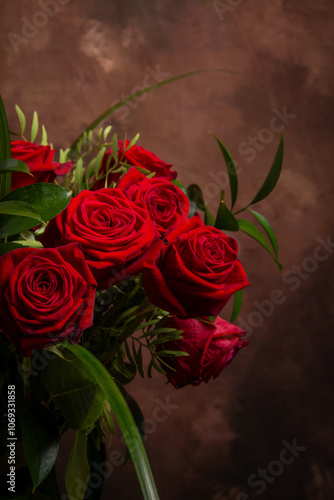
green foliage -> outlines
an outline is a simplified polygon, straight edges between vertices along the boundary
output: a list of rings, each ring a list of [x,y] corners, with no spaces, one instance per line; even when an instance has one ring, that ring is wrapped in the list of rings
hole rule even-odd
[[[58,453],[60,438],[57,423],[54,414],[40,404],[30,408],[25,407],[18,409],[18,415],[26,457],[33,484],[35,490],[48,475],[53,467]]]
[[[9,193],[2,201],[5,202],[21,202],[29,205],[28,209],[26,204],[27,211],[32,210],[30,214],[20,215],[4,214],[0,215],[0,238],[5,238],[28,230],[38,225],[35,220],[44,221],[48,221],[53,218],[65,208],[71,199],[71,192],[55,184],[49,183],[36,183],[36,184],[25,186]]]
[[[0,94],[0,162],[11,159],[11,149],[10,136],[7,118],[6,113],[2,99]],[[0,200],[6,196],[10,192],[11,186],[11,176],[10,172],[0,176]]]
[[[87,431],[83,430],[78,430],[75,434],[66,468],[65,479],[66,487],[70,500],[82,500],[84,499],[89,477],[90,470],[87,455]]]

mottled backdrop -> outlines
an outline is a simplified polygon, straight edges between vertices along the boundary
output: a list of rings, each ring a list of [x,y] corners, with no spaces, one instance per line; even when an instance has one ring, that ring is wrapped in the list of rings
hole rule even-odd
[[[117,133],[141,134],[139,143],[174,165],[182,182],[201,184],[213,210],[217,207],[219,190],[225,187],[225,174],[220,152],[209,130],[222,139],[240,165],[240,207],[248,202],[262,183],[279,143],[280,131],[285,131],[285,153],[283,174],[274,193],[257,207],[273,222],[285,271],[281,276],[268,254],[248,237],[239,236],[241,261],[245,263],[251,286],[247,289],[240,319],[248,330],[250,343],[218,379],[202,386],[174,390],[159,373],[153,380],[136,379],[129,389],[140,404],[147,419],[148,436],[145,443],[162,500],[244,500],[251,499],[276,500],[328,500],[333,498],[333,401],[332,397],[333,353],[333,197],[333,30],[334,8],[331,0],[214,0],[155,0],[101,1],[76,0],[3,0],[1,4],[0,87],[13,129],[19,128],[13,107],[17,102],[29,117],[36,108],[55,146],[66,146],[92,120],[114,102],[140,88],[187,71],[206,68],[228,68],[236,74],[206,73],[161,88],[122,109],[110,121]],[[114,468],[112,455],[103,498],[138,500],[141,496],[132,467]],[[124,452],[124,446],[115,438],[114,449]]]

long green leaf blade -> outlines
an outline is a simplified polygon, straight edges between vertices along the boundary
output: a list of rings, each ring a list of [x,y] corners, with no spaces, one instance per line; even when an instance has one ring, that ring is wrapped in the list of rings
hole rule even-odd
[[[66,487],[70,500],[82,500],[84,499],[88,483],[90,470],[87,455],[87,434],[85,430],[80,430],[76,432],[67,464],[65,475],[65,481]]]
[[[231,210],[232,210],[236,201],[238,192],[238,180],[236,168],[234,161],[231,155],[225,146],[215,134],[212,134],[216,140],[220,148],[224,158],[227,169],[229,180],[231,196]]]
[[[11,158],[11,148],[10,135],[6,113],[4,105],[0,94],[0,162]],[[7,173],[0,177],[0,200],[9,193],[11,189],[11,173]]]
[[[31,142],[34,142],[37,136],[39,128],[39,123],[38,116],[36,111],[34,111],[32,123],[31,130]]]
[[[243,298],[243,292],[241,289],[234,294],[234,303],[232,312],[230,320],[231,324],[232,323],[235,321],[239,314],[241,309]]]
[[[87,368],[95,377],[97,382],[105,393],[126,442],[134,464],[143,495],[145,500],[155,500],[159,499],[149,463],[141,438],[134,420],[125,400],[112,377],[103,365],[87,350],[78,344],[74,346],[65,341],[62,345],[68,350],[80,358],[86,364]]]
[[[109,108],[95,119],[91,124],[89,124],[86,128],[78,137],[73,143],[70,148],[70,155],[74,152],[77,144],[84,133],[95,128],[104,120],[115,111],[126,104],[128,102],[142,95],[155,89],[178,80],[195,75],[202,73],[213,71],[235,74],[235,72],[230,70],[222,69],[207,69],[201,70],[194,71],[179,75],[175,77],[170,78],[139,91],[131,95],[125,99],[117,103],[113,106]]]
[[[253,238],[261,244],[268,252],[273,258],[275,261],[280,271],[282,270],[282,266],[278,261],[276,257],[272,252],[269,244],[263,235],[258,228],[248,221],[242,219],[238,219],[238,221],[239,229]]]
[[[23,112],[19,106],[17,105],[15,105],[15,109],[17,113],[19,119],[21,132],[21,136],[23,136],[26,126],[26,118]]]
[[[264,229],[269,239],[274,251],[276,257],[278,260],[278,245],[276,237],[273,229],[271,225],[267,219],[261,214],[253,210],[249,210],[254,216],[258,221]]]
[[[251,205],[262,200],[268,196],[274,188],[279,178],[281,171],[283,159],[284,146],[283,139],[283,135],[282,133],[279,146],[275,157],[273,163],[267,176],[263,184],[257,194],[254,198],[249,205]]]

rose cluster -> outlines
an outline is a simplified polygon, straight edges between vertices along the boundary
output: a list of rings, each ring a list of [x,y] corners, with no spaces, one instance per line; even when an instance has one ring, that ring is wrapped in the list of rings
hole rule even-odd
[[[247,277],[239,260],[236,241],[216,228],[204,224],[197,213],[189,217],[190,204],[185,192],[172,182],[177,173],[170,170],[171,166],[140,146],[128,148],[128,142],[119,142],[118,158],[129,166],[123,177],[112,174],[117,187],[107,188],[97,182],[90,191],[85,189],[75,196],[61,213],[49,222],[41,239],[44,249],[18,249],[0,257],[0,293],[1,319],[4,333],[25,357],[34,350],[66,340],[76,342],[80,339],[81,333],[93,323],[94,296],[96,287],[103,290],[142,273],[145,293],[153,305],[170,313],[167,324],[183,331],[183,340],[164,343],[156,349],[182,350],[189,355],[170,358],[167,376],[176,388],[190,383],[195,385],[216,377],[246,342],[243,338],[245,332],[221,319],[218,315],[234,293],[248,285]],[[51,182],[58,175],[65,175],[71,167],[71,163],[61,164],[52,162],[54,152],[49,147],[41,147],[22,141],[14,141],[12,145],[13,156],[26,162],[34,176],[32,182]],[[15,173],[14,186],[19,187],[31,181],[26,174]],[[101,169],[105,169],[112,151],[108,151],[103,158]],[[142,173],[143,168],[155,175],[148,177]],[[218,316],[214,321],[209,320],[209,316]]]

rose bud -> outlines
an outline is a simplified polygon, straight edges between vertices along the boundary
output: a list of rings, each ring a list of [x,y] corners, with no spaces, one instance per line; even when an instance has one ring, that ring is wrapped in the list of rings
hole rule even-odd
[[[147,296],[154,305],[183,318],[206,316],[217,316],[227,302],[234,293],[248,285],[248,281],[244,270],[237,257],[237,242],[233,239],[214,227],[204,225],[200,217],[195,215],[172,230],[164,241],[160,241],[160,251],[157,255],[151,267],[144,270],[144,285]]]
[[[130,200],[144,202],[146,205],[152,219],[156,224],[157,229],[163,234],[187,219],[189,213],[190,205],[189,200],[182,190],[169,181],[163,178],[148,178],[134,167],[131,167],[127,173],[121,179],[117,187],[123,191]]]
[[[11,188],[12,190],[39,182],[53,182],[58,175],[66,175],[72,167],[72,161],[61,163],[52,161],[56,150],[53,149],[49,146],[42,146],[26,141],[20,140],[11,142],[11,150],[12,158],[25,162],[29,167],[32,176],[29,175],[23,172],[12,172],[12,183]]]
[[[159,235],[144,203],[130,201],[120,189],[102,189],[97,191],[82,190],[58,216],[51,220],[41,238],[44,247],[54,247],[72,242],[79,242],[87,262],[100,288],[108,288],[129,276],[139,274],[142,270],[146,254],[152,243]]]
[[[215,379],[232,360],[239,350],[244,346],[248,345],[248,342],[242,338],[246,333],[235,325],[217,317],[213,324],[208,320],[199,320],[193,319],[183,320],[176,317],[172,317],[167,319],[164,326],[178,329],[183,331],[183,338],[175,341],[169,341],[160,345],[156,355],[159,355],[159,350],[173,350],[186,352],[189,356],[182,356],[164,357],[162,358],[171,368],[166,367],[165,363],[161,363],[162,368],[166,371],[168,379],[177,389],[189,384],[198,385],[202,382],[208,382],[211,378]]]
[[[96,282],[86,263],[79,245],[72,244],[54,249],[43,249],[25,248],[13,250],[0,257],[0,312],[1,330],[16,347],[22,356],[30,356],[34,350],[57,344],[67,340],[75,344],[80,338],[83,330],[92,325],[95,296]]]

